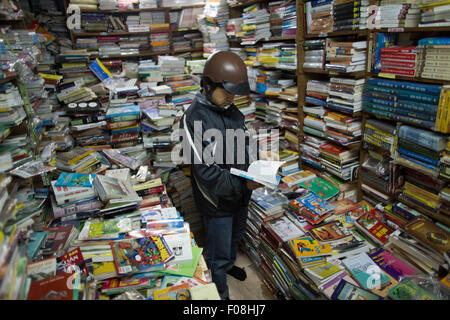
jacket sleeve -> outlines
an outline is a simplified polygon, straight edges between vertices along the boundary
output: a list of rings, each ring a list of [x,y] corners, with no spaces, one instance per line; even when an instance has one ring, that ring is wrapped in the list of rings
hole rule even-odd
[[[214,163],[210,164],[205,163],[203,156],[203,151],[208,146],[208,142],[204,141],[200,135],[200,131],[196,136],[192,124],[185,118],[186,114],[181,121],[180,126],[185,132],[183,139],[188,139],[185,143],[189,144],[191,153],[191,158],[190,156],[192,172],[198,184],[217,198],[224,198],[228,200],[239,200],[245,191],[248,191],[245,179],[231,174],[230,172]]]

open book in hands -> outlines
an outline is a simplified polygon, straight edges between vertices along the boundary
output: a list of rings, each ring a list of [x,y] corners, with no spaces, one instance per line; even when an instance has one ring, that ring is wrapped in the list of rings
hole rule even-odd
[[[278,174],[279,167],[285,163],[284,161],[276,161],[258,160],[251,163],[247,171],[240,170],[235,168],[230,168],[230,173],[256,182],[268,187],[274,189],[279,185],[281,178]]]

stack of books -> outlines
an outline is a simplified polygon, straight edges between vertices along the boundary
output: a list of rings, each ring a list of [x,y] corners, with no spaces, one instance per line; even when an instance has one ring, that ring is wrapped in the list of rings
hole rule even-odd
[[[117,148],[133,146],[136,145],[139,138],[140,128],[139,122],[141,117],[139,105],[133,104],[125,104],[111,107],[107,110],[106,115],[107,126],[111,131],[111,144]]]
[[[106,15],[102,13],[86,12],[82,12],[81,17],[81,25],[82,29],[86,32],[107,32],[108,30],[108,21],[109,21]]]
[[[237,107],[238,107],[245,117],[245,122],[255,121],[256,113],[255,115],[256,109],[255,104],[251,99],[250,95],[236,95],[233,100],[233,104]]]
[[[389,164],[390,160],[388,156],[382,154],[375,151],[370,151],[369,153],[365,154],[362,160],[361,173],[362,188],[364,191],[366,196],[374,201],[374,203],[383,203],[385,206],[388,202],[392,203],[393,185],[392,168],[393,166]]]
[[[98,164],[101,162],[97,158],[94,150],[87,149],[77,146],[70,150],[65,152],[61,152],[57,153],[56,157],[55,166],[59,169],[64,172],[83,173],[90,173],[98,168]]]
[[[304,218],[307,222],[313,225],[316,225],[323,221],[326,218],[333,214],[334,206],[328,202],[324,199],[312,192],[308,191],[301,196],[289,202],[288,207],[285,209],[295,216],[300,216]]]
[[[325,107],[327,104],[327,99],[329,92],[329,83],[324,81],[312,80],[308,80],[306,88],[306,94],[305,101],[306,105],[302,108],[305,115],[304,122],[304,126],[303,131],[318,137],[325,138],[325,123],[323,119],[326,110]]]
[[[327,41],[326,56],[326,60],[325,69],[331,71],[335,71],[347,73],[352,72],[362,71],[365,69],[366,57],[366,41],[356,41],[352,42],[340,41],[334,41],[331,40]]]
[[[238,40],[243,37],[244,32],[242,29],[243,19],[241,16],[240,18],[236,18],[230,19],[227,21],[226,28],[226,34],[229,40],[232,41]]]
[[[445,80],[450,80],[450,61],[449,57],[450,49],[450,38],[426,38],[418,40],[418,46],[419,50],[417,63],[416,76],[426,78]]]
[[[327,111],[327,112],[324,118],[326,128],[325,137],[335,143],[345,147],[353,148],[357,148],[360,144],[361,137],[362,131],[361,132],[362,126],[361,119],[339,113],[337,112]]]
[[[441,86],[421,83],[380,79],[371,78],[367,80],[364,91],[363,104],[363,110],[386,118],[419,125],[426,128],[434,128],[436,121],[436,115],[440,100],[441,90]]]
[[[303,67],[305,69],[318,69],[323,70],[325,65],[326,45],[326,40],[306,40],[303,44],[305,55]]]
[[[242,38],[241,45],[252,45],[256,43],[262,39],[267,39],[271,37],[270,25],[269,18],[270,20],[270,15],[266,9],[259,6],[259,4],[254,4],[250,6],[245,8],[244,8],[242,16],[243,18],[242,30],[245,32]]]
[[[376,26],[380,28],[417,27],[419,23],[420,19],[420,15],[419,4],[412,2],[400,0],[393,1],[389,0],[381,0],[380,3],[379,10],[375,19]]]
[[[199,24],[199,30],[202,32],[204,41],[203,50],[203,58],[208,58],[214,51],[227,50],[230,48],[226,33],[226,24],[229,18],[229,8],[225,0],[218,1],[206,1],[203,11],[204,18],[200,19]]]
[[[165,52],[170,50],[169,37],[169,33],[150,33],[150,45],[153,52]]]
[[[96,11],[97,9],[98,4],[98,0],[70,0],[69,5],[70,6],[74,6],[79,8],[80,10],[85,11]]]
[[[170,56],[159,56],[158,63],[159,67],[160,65],[161,75],[164,76],[175,75],[184,74],[185,62],[183,59],[180,59],[176,57]]]
[[[290,2],[282,3],[276,1],[269,3],[270,19],[270,29],[272,36],[295,36],[297,27],[296,14],[296,6],[294,2]]]
[[[359,150],[354,150],[350,149],[330,143],[328,143],[319,147],[320,151],[320,159],[321,163],[325,170],[334,175],[345,181],[352,181],[356,179],[358,174],[359,160]]]
[[[448,15],[450,12],[450,5],[444,1],[428,1],[419,5],[420,13],[421,13],[420,18],[419,27],[435,27],[450,26],[450,20]]]
[[[408,167],[412,168],[436,178],[439,176],[439,169],[440,153],[446,148],[447,140],[445,135],[440,134],[406,125],[401,125],[398,131],[398,136],[402,144],[397,149],[400,156],[396,158],[396,162],[401,163]]]
[[[327,108],[345,114],[354,116],[360,114],[362,110],[362,103],[363,89],[364,79],[353,79],[333,77],[330,80],[330,85],[329,92],[327,100]]]
[[[363,142],[364,142],[364,147],[372,148],[370,147],[373,146],[377,149],[385,150],[389,154],[394,154],[394,143],[396,132],[395,126],[390,123],[389,122],[375,119],[367,119],[365,123]]]
[[[369,1],[355,1],[337,0],[333,0],[333,31],[338,32],[338,31],[355,30],[360,29],[360,22],[366,19],[368,17],[361,17],[362,13],[361,8],[369,5]]]
[[[305,14],[306,28],[307,34],[326,34],[333,31],[333,24],[334,20],[333,13],[333,0],[319,0],[315,1],[306,2],[305,10]]]
[[[117,10],[119,9],[117,0],[98,0],[98,9],[101,10],[109,11],[112,10]]]
[[[391,47],[380,48],[380,65],[381,67],[380,72],[404,76],[410,76],[412,77],[417,76],[418,58],[418,48],[415,46],[389,46]]]

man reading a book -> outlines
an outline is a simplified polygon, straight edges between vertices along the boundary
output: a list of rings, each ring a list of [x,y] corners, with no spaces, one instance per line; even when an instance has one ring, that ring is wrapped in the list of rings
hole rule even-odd
[[[244,146],[238,146],[230,140],[226,139],[227,131],[248,133],[245,124],[245,117],[233,103],[234,96],[249,94],[250,90],[246,66],[240,57],[232,52],[224,51],[219,51],[210,56],[205,65],[201,85],[201,91],[197,92],[196,97],[181,119],[180,128],[184,130],[183,135],[188,141],[191,155],[186,157],[191,162],[191,178],[196,205],[203,216],[206,234],[206,262],[212,273],[212,279],[217,287],[222,299],[229,299],[227,280],[227,273],[242,281],[246,278],[245,270],[234,265],[236,258],[238,243],[245,232],[248,205],[252,191],[262,185],[231,174],[229,169],[234,168],[246,171],[250,163],[257,160],[250,149],[249,143],[244,139]],[[212,153],[214,161],[205,161],[204,156]],[[216,132],[210,139],[205,139],[209,132]]]

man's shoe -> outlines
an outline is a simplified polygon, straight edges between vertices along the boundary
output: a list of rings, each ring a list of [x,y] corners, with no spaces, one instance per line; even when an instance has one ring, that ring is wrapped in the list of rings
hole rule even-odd
[[[227,274],[231,275],[233,277],[241,281],[243,281],[245,280],[247,276],[245,270],[242,268],[236,267],[238,266],[234,266],[229,270],[228,269]]]

